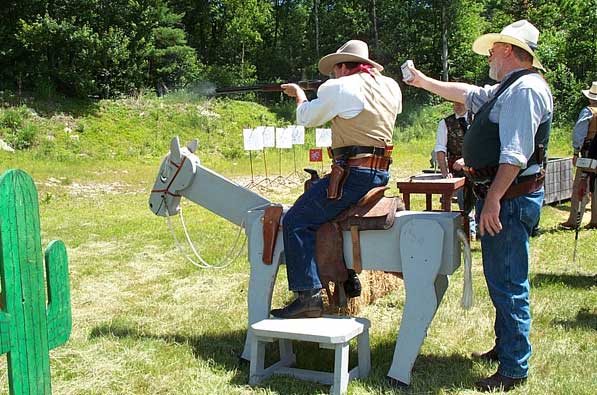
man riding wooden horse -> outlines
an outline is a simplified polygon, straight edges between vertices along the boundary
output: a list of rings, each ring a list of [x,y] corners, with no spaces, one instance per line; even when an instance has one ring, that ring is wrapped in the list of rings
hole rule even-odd
[[[396,118],[402,108],[400,87],[394,80],[381,74],[383,67],[369,58],[367,43],[357,40],[350,40],[334,53],[324,56],[319,62],[319,71],[325,75],[333,74],[336,78],[330,79],[320,86],[315,100],[308,101],[304,92],[297,84],[282,85],[285,94],[295,98],[297,106],[296,114],[298,123],[307,126],[316,126],[331,121],[332,127],[332,169],[329,175],[316,183],[301,196],[284,216],[283,233],[289,289],[297,293],[297,298],[284,308],[271,310],[271,315],[282,318],[317,317],[323,314],[322,285],[318,271],[315,252],[317,231],[322,225],[331,220],[364,197],[371,189],[384,186],[388,183],[393,129]],[[355,272],[350,271],[346,289],[350,297],[360,295],[360,287]]]

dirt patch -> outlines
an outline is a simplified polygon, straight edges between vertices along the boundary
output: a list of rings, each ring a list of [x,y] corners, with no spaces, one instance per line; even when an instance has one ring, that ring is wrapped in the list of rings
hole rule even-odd
[[[93,197],[104,194],[111,195],[135,195],[141,193],[145,193],[144,189],[132,190],[130,185],[121,182],[105,183],[93,183],[81,184],[74,182],[68,187],[70,196],[83,197]]]

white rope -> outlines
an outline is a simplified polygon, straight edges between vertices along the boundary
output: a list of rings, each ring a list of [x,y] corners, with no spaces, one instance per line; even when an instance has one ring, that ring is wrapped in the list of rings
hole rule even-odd
[[[213,265],[204,260],[197,251],[192,240],[191,239],[184,218],[181,207],[179,211],[179,215],[185,235],[187,241],[194,255],[199,261],[198,262],[184,252],[183,248],[174,230],[170,216],[170,213],[164,197],[163,202],[167,212],[167,220],[168,226],[172,234],[179,252],[192,264],[197,267],[203,269],[223,269],[227,267],[237,260],[244,247],[246,240],[246,234],[242,243],[233,257],[232,255],[235,249],[237,249],[240,235],[244,226],[244,218],[241,223],[235,240],[232,246],[225,256],[223,260],[224,263],[219,265]]]
[[[466,310],[470,309],[473,304],[472,270],[472,260],[470,244],[467,236],[462,229],[458,229],[457,233],[459,240],[463,243],[464,266],[464,276],[463,295],[461,301],[461,306]]]

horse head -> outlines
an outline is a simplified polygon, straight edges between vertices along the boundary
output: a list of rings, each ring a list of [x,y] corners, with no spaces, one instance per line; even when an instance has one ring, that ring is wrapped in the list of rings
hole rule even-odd
[[[169,216],[177,214],[180,209],[179,203],[181,198],[180,192],[192,184],[198,165],[200,164],[199,159],[194,153],[196,151],[198,143],[196,139],[188,143],[186,147],[181,147],[179,139],[180,138],[176,137],[171,140],[170,152],[163,161],[150,195],[149,204],[150,208],[156,215],[163,216]]]

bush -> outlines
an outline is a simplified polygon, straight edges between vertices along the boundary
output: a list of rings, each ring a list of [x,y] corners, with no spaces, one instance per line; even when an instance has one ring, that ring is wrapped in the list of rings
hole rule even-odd
[[[29,120],[29,110],[24,106],[8,109],[2,114],[0,121],[0,137],[13,148],[18,150],[27,149],[33,147],[37,141],[38,130],[37,126]]]

